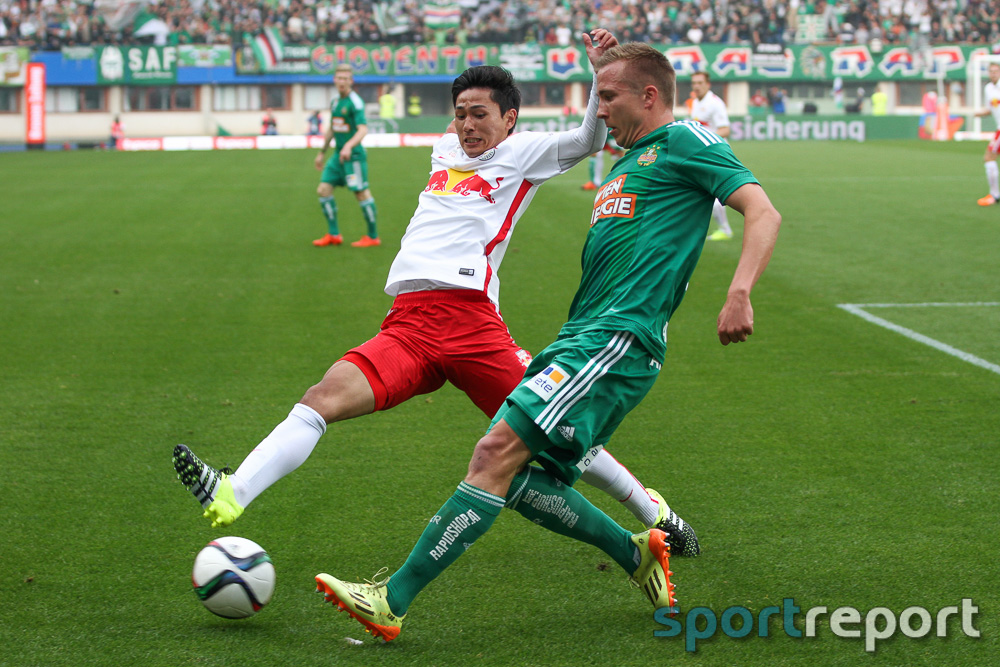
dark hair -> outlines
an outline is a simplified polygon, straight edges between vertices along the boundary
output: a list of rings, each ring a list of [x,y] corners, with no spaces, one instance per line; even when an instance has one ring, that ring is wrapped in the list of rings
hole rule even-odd
[[[499,105],[501,117],[509,110],[513,109],[519,114],[521,99],[521,94],[512,74],[502,67],[490,65],[470,67],[456,78],[452,85],[452,97],[454,106],[459,95],[466,90],[476,88],[485,88],[491,91],[490,99]]]

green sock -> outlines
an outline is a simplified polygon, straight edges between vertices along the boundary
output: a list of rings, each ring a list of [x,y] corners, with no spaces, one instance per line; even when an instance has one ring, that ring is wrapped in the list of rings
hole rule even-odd
[[[376,207],[374,198],[370,198],[360,203],[361,208],[367,227],[369,237],[373,239],[378,238],[376,219]]]
[[[450,565],[481,536],[486,533],[503,507],[504,499],[462,482],[455,492],[430,521],[403,565],[391,578],[387,585],[387,600],[393,613],[400,616],[406,613],[409,606],[422,589]]]
[[[337,216],[337,206],[334,197],[320,197],[319,202],[324,215],[327,219],[329,234],[335,236],[339,234],[339,230]]]
[[[590,181],[596,185],[601,183],[603,175],[598,173],[598,160],[594,157],[589,158],[589,169]]]
[[[536,466],[529,466],[514,478],[508,494],[506,506],[516,511],[526,518],[552,531],[596,546],[617,562],[630,576],[634,573],[642,557],[630,539],[632,534],[620,526],[573,488],[563,483],[546,470]]]

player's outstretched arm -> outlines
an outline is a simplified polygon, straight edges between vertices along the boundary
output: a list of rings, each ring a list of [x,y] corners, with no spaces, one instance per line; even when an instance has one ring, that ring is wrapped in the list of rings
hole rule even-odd
[[[618,45],[618,40],[608,30],[601,28],[596,28],[589,33],[583,33],[583,39],[587,55],[590,61],[592,66],[595,66],[598,59],[608,50]]]
[[[567,170],[587,157],[602,149],[607,137],[607,129],[603,121],[597,118],[598,96],[595,76],[583,121],[580,127],[559,134],[558,145],[558,160],[561,169]],[[617,39],[605,29],[595,29],[589,34],[583,32],[583,40],[592,64],[607,50],[618,44]]]
[[[745,341],[753,332],[753,311],[750,299],[750,292],[765,269],[773,252],[781,222],[781,216],[772,204],[761,186],[757,184],[746,184],[738,188],[724,203],[743,214],[745,219],[742,251],[734,276],[728,291],[726,301],[718,318],[718,336],[723,345]]]

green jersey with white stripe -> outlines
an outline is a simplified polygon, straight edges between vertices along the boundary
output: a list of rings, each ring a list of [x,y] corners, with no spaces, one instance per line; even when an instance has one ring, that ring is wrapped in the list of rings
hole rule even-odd
[[[364,103],[361,97],[352,90],[345,98],[336,93],[330,104],[331,113],[330,126],[332,130],[336,148],[338,152],[348,140],[355,135],[360,125],[367,125],[364,110]],[[364,158],[366,153],[364,148],[359,144],[352,149],[352,159]]]
[[[693,121],[675,121],[644,136],[616,163],[596,196],[589,234],[582,253],[582,279],[570,309],[569,320],[560,331],[560,338],[591,330],[618,330],[632,332],[651,355],[662,361],[665,353],[667,322],[680,303],[702,250],[715,198],[723,202],[741,185],[757,182],[752,173],[737,160],[728,144],[715,134]]]

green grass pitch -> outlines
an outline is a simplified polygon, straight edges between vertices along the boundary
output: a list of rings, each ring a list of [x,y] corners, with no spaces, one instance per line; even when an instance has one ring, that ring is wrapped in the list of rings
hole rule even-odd
[[[1000,477],[1000,375],[857,317],[837,304],[992,303],[1000,301],[1000,209],[975,206],[985,191],[981,144],[909,142],[739,144],[734,149],[765,186],[785,220],[773,261],[754,293],[756,333],[747,344],[722,348],[714,328],[739,252],[739,240],[707,244],[684,303],[671,323],[667,362],[656,388],[622,425],[609,449],[698,529],[704,556],[672,561],[681,609],[745,607],[755,613],[790,597],[803,610],[816,606],[936,610],[973,598],[979,639],[968,638],[952,618],[946,638],[893,636],[866,654],[863,639],[838,638],[821,622],[816,638],[788,638],[774,619],[768,637],[730,638],[719,632],[688,654],[683,637],[660,637],[649,604],[596,549],[558,537],[505,512],[488,535],[419,597],[397,642],[380,646],[313,592],[312,576],[321,571],[356,580],[401,564],[426,521],[462,479],[471,449],[489,423],[460,392],[449,387],[391,411],[332,426],[306,464],[262,495],[233,527],[211,530],[170,468],[171,448],[184,441],[212,463],[236,465],[344,351],[374,335],[391,301],[381,292],[390,262],[427,176],[427,149],[371,150],[371,172],[384,244],[380,249],[313,248],[310,241],[324,233],[311,152],[112,153],[100,152],[2,154],[0,254],[0,665],[856,665],[988,665],[1000,651],[997,481]],[[504,316],[518,342],[535,352],[554,339],[575,289],[592,196],[580,190],[585,167],[542,186],[513,239],[502,272]],[[277,569],[277,589],[271,605],[249,621],[224,621],[203,610],[190,588],[192,558],[206,542],[225,533],[248,537],[268,548]],[[1000,364],[1000,306],[929,306],[883,308],[871,313],[995,365]],[[343,231],[349,241],[364,233],[360,210],[345,191],[337,191]],[[582,486],[583,493],[630,529],[633,517],[606,496]]]

